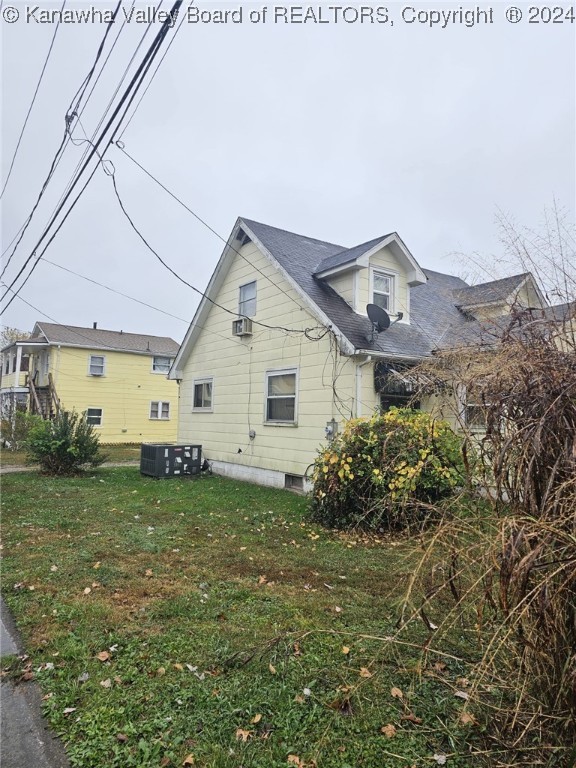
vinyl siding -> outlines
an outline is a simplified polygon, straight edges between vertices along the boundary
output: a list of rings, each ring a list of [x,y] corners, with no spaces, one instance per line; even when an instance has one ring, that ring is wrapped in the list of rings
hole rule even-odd
[[[50,368],[57,393],[63,408],[82,412],[89,408],[103,408],[102,426],[96,428],[102,443],[147,442],[175,442],[178,417],[178,385],[161,374],[151,373],[153,356],[120,352],[60,347],[51,347]],[[153,420],[149,418],[151,401],[170,402],[170,420]],[[89,375],[89,355],[105,355],[105,375],[100,377]]]
[[[384,247],[375,253],[370,259],[370,268],[361,269],[358,274],[358,312],[365,314],[367,304],[372,302],[370,276],[372,269],[380,269],[393,275],[395,279],[394,300],[391,313],[404,312],[402,322],[409,322],[409,289],[406,278],[405,268],[388,247]]]
[[[282,330],[253,325],[253,336],[242,339],[231,335],[233,316],[213,305],[203,323],[203,328],[184,366],[180,392],[179,441],[200,443],[208,459],[299,475],[313,462],[318,448],[325,443],[325,424],[333,418],[340,422],[354,412],[354,382],[355,366],[349,358],[342,357],[328,334],[318,341],[308,339],[302,334],[288,334]],[[253,320],[269,325],[301,330],[317,326],[317,322],[305,307],[299,296],[251,242],[240,248],[240,255],[235,258],[216,299],[219,304],[236,312],[239,286],[252,280],[257,281],[257,312]],[[298,372],[297,426],[265,424],[265,379],[267,369],[295,368]],[[193,381],[205,377],[213,377],[213,413],[192,412]],[[248,435],[251,429],[257,433],[252,441]],[[335,377],[336,396],[332,391]]]

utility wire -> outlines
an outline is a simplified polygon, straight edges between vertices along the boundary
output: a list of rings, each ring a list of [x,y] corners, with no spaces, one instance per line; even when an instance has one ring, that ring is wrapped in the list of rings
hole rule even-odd
[[[37,95],[45,73],[52,51],[60,25],[60,20],[67,1],[63,0],[59,15],[47,54],[29,107],[22,127],[3,187],[0,193],[0,200],[3,196],[12,173],[13,168],[28,121],[36,100]]]
[[[134,231],[148,249],[171,274],[178,280],[215,306],[238,319],[238,312],[228,309],[211,298],[205,293],[187,281],[176,272],[158,253],[149,243],[140,231],[127,211],[119,193],[114,172],[111,177],[115,194],[121,209]],[[280,326],[274,326],[257,321],[251,318],[253,324],[272,330],[279,330],[289,334],[304,334],[311,340],[319,340],[331,330],[323,326],[317,326],[313,328],[301,329],[291,329]],[[311,332],[316,330],[320,330],[323,332],[316,338],[310,336]]]
[[[169,29],[169,22],[165,21],[157,34],[155,39],[150,47],[102,132],[94,144],[87,158],[63,200],[58,207],[37,243],[20,270],[10,285],[9,290],[13,287],[29,263],[35,255],[38,248],[48,235],[49,231],[95,154],[101,159],[108,148],[114,140],[116,132],[120,129],[126,110],[116,125],[101,154],[98,154],[98,148],[106,136],[119,113],[127,102],[126,109],[128,109],[136,95]],[[75,205],[98,167],[97,164],[91,174],[62,221],[35,262],[21,286],[25,284],[35,270],[39,261]],[[183,0],[176,0],[170,14],[176,13]],[[4,312],[12,302],[14,295],[3,309]],[[0,300],[4,300],[8,292],[6,290]]]
[[[69,129],[74,116],[77,112],[83,95],[88,85],[91,75],[94,71],[96,64],[99,59],[108,35],[111,29],[121,5],[122,0],[119,0],[111,20],[108,24],[97,53],[95,61],[89,73],[76,93],[70,104],[65,117],[65,131],[60,144],[53,159],[47,176],[42,186],[37,199],[21,230],[15,245],[0,275],[1,279],[9,265],[39,205],[49,183],[62,157],[70,137]],[[78,93],[80,96],[77,100]],[[25,265],[29,262],[29,258]],[[14,280],[11,285],[14,285]]]
[[[169,195],[197,220],[240,257],[267,280],[274,285],[274,287],[285,295],[299,306],[299,302],[292,296],[255,265],[250,262],[239,250],[235,249],[229,241],[221,235],[209,224],[179,198],[176,194],[172,192],[160,181],[134,158],[127,152],[122,142],[116,142],[116,146],[138,167]]]

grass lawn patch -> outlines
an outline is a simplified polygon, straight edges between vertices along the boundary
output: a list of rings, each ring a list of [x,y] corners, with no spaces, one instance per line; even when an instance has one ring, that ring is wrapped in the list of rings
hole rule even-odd
[[[105,454],[108,462],[139,462],[141,449],[140,444],[101,444],[100,448],[101,453]],[[14,466],[21,467],[27,466],[29,463],[25,449],[16,450],[2,449],[0,452],[0,466],[10,467]]]
[[[398,636],[399,601],[422,551],[418,540],[365,537],[327,531],[304,520],[308,500],[285,491],[262,488],[218,477],[162,480],[141,477],[135,468],[102,469],[78,478],[51,479],[26,472],[3,478],[3,543],[2,590],[23,635],[28,658],[3,660],[4,671],[22,683],[33,678],[41,684],[46,715],[55,731],[62,736],[73,766],[96,768],[197,765],[217,768],[332,767],[469,765],[474,728],[460,719],[465,702],[456,695],[475,647],[463,628],[438,652],[421,652],[431,635],[422,621]]]

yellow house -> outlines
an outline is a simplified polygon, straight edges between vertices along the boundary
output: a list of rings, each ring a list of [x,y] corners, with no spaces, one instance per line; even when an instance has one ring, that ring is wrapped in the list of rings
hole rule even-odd
[[[279,487],[304,488],[318,449],[334,436],[345,419],[371,414],[374,409],[406,404],[415,392],[409,369],[441,347],[445,337],[464,333],[477,318],[509,313],[518,303],[545,307],[545,301],[530,274],[519,275],[482,286],[469,286],[458,277],[422,269],[397,233],[390,233],[350,249],[242,218],[237,221],[169,374],[180,383],[178,441],[202,444],[204,455],[219,473]],[[439,407],[433,396],[419,403],[428,410]]]
[[[49,323],[37,322],[29,339],[15,342],[2,350],[2,375],[0,395],[3,414],[22,406],[48,419],[61,409],[85,412],[88,422],[93,424],[103,443],[173,442],[176,437],[178,410],[178,386],[166,377],[179,346],[171,338],[98,329],[95,323],[92,328],[73,327]]]

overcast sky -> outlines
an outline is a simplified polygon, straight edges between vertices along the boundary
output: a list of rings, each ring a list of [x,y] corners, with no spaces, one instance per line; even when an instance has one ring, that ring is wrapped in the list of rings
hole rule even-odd
[[[243,4],[242,24],[186,23],[172,28],[162,51],[179,30],[148,92],[122,138],[129,153],[226,239],[239,215],[350,247],[395,229],[422,266],[465,276],[471,269],[454,252],[483,254],[490,274],[492,257],[500,252],[495,215],[500,208],[521,225],[538,226],[544,211],[554,200],[575,220],[576,125],[575,24],[527,23],[528,3],[518,3],[525,17],[515,24],[505,20],[506,2],[478,7],[493,10],[493,24],[450,23],[446,29],[405,21],[415,15],[406,9],[448,11],[477,6],[422,2],[414,5],[391,3],[386,7],[393,25],[338,21],[324,24],[274,23],[271,3],[265,23],[251,23],[247,12],[264,6]],[[166,335],[181,341],[199,297],[176,280],[143,245],[120,210],[109,176],[99,169],[46,253],[45,258],[183,319],[175,319],[91,284],[42,260],[20,294],[34,309],[17,298],[8,308],[3,323],[30,331],[36,319],[58,323]],[[61,24],[2,202],[2,250],[6,249],[31,211],[64,133],[66,109],[93,64],[106,24],[94,21]],[[138,229],[171,267],[199,289],[205,288],[224,244],[178,204],[115,147],[105,155],[113,162],[118,190]],[[56,26],[25,17],[37,5],[4,1],[0,16],[9,6],[21,12],[17,22],[0,21],[2,52],[2,173],[4,181]],[[10,283],[34,247],[84,151],[84,130],[91,136],[147,26],[134,20],[124,25],[114,49],[74,131],[63,158],[3,279]],[[111,32],[99,69],[122,25],[123,14]],[[233,10],[241,5],[213,2],[201,8]],[[159,24],[154,25],[137,57],[138,62]],[[56,0],[37,7],[56,11],[62,4]],[[91,7],[68,0],[67,10]],[[91,8],[110,10],[115,5],[101,2]],[[135,7],[154,8],[153,1]]]

